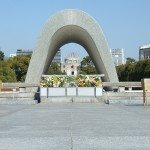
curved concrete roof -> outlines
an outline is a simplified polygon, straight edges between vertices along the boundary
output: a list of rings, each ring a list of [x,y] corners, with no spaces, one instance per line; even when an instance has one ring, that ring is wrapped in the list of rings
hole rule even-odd
[[[91,57],[96,67],[97,71],[101,74],[105,74],[104,81],[118,82],[118,78],[116,72],[116,71],[109,49],[106,39],[101,28],[95,20],[90,16],[86,13],[80,10],[68,9],[69,10],[65,10],[61,11],[50,18],[45,25],[39,37],[34,51],[31,59],[26,78],[26,82],[29,83],[39,83],[42,74],[44,74],[47,70],[55,54],[59,48],[65,44],[73,42],[77,43],[83,46],[87,51]]]

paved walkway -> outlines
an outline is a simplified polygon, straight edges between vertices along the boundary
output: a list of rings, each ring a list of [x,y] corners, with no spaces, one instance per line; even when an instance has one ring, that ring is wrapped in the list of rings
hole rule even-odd
[[[94,104],[87,104],[51,104],[25,105],[0,105],[0,150],[117,150],[150,150],[150,107],[146,108],[142,106],[126,106],[116,105]]]

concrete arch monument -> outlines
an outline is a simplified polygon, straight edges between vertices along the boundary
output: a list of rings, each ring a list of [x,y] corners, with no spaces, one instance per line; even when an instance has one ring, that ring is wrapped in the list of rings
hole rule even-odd
[[[95,20],[90,16],[86,13],[80,10],[68,9],[69,10],[64,10],[58,13],[51,17],[45,25],[40,35],[38,40],[30,62],[26,78],[26,83],[33,83],[38,84],[40,81],[42,74],[46,73],[47,70],[55,54],[59,48],[65,44],[73,42],[79,44],[85,48],[91,57],[94,63],[97,70],[99,74],[105,74],[103,80],[109,82],[118,82],[118,79],[114,64],[111,55],[109,51],[110,50],[101,28]]]

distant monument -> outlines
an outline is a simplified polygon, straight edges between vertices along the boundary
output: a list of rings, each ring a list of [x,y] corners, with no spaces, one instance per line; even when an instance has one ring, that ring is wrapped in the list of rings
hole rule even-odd
[[[69,53],[66,57],[64,61],[64,63],[62,63],[61,67],[61,71],[64,72],[69,76],[69,75],[73,75],[77,76],[79,73],[80,59],[79,55],[77,53],[73,52]]]
[[[68,43],[74,42],[75,43],[79,44],[85,48],[92,59],[96,68],[98,73],[101,74],[105,74],[103,80],[109,82],[118,82],[118,79],[116,71],[110,52],[109,53],[110,48],[109,48],[105,37],[101,28],[95,20],[85,12],[78,10],[74,10],[70,9],[68,10],[64,10],[58,13],[51,17],[45,25],[38,39],[38,41],[32,55],[26,78],[26,83],[33,83],[37,84],[40,83],[41,78],[42,74],[45,74],[56,53],[60,48],[62,46]]]

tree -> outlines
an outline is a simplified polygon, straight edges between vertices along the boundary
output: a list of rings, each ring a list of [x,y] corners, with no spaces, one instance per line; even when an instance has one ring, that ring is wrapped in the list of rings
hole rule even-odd
[[[144,69],[144,77],[146,78],[150,78],[150,61],[148,60],[146,61],[147,63]]]
[[[137,61],[133,58],[130,57],[126,58],[126,62],[127,64],[130,63],[135,63]]]
[[[25,79],[27,72],[29,64],[31,57],[30,55],[20,55],[22,56],[17,56],[9,59],[8,61],[8,65],[9,65],[11,69],[13,69],[16,75],[16,77],[17,81],[22,82],[26,81],[25,80]]]
[[[53,74],[59,75],[63,74],[65,74],[61,72],[61,68],[59,64],[55,62],[52,62],[46,74],[52,75]]]
[[[91,56],[86,56],[86,58],[85,56],[81,62],[80,73],[81,74],[97,74],[97,72],[91,58],[89,57]]]
[[[0,50],[0,61],[3,61],[5,56],[4,54],[5,53]]]
[[[142,61],[138,61],[135,65],[135,80],[139,81],[140,80],[143,78],[149,78],[150,76],[150,69],[149,68],[150,64],[150,60],[140,60]]]
[[[124,65],[117,66],[116,68],[119,80],[120,81],[141,81],[142,78],[150,78],[150,60],[141,60],[143,61],[139,61],[134,63],[128,63]]]
[[[119,81],[126,81],[125,69],[125,65],[119,65],[121,66],[117,66],[116,69],[118,75]]]
[[[0,61],[0,80],[3,82],[16,82],[16,79],[15,72],[11,69],[7,63],[7,62],[4,61]]]

